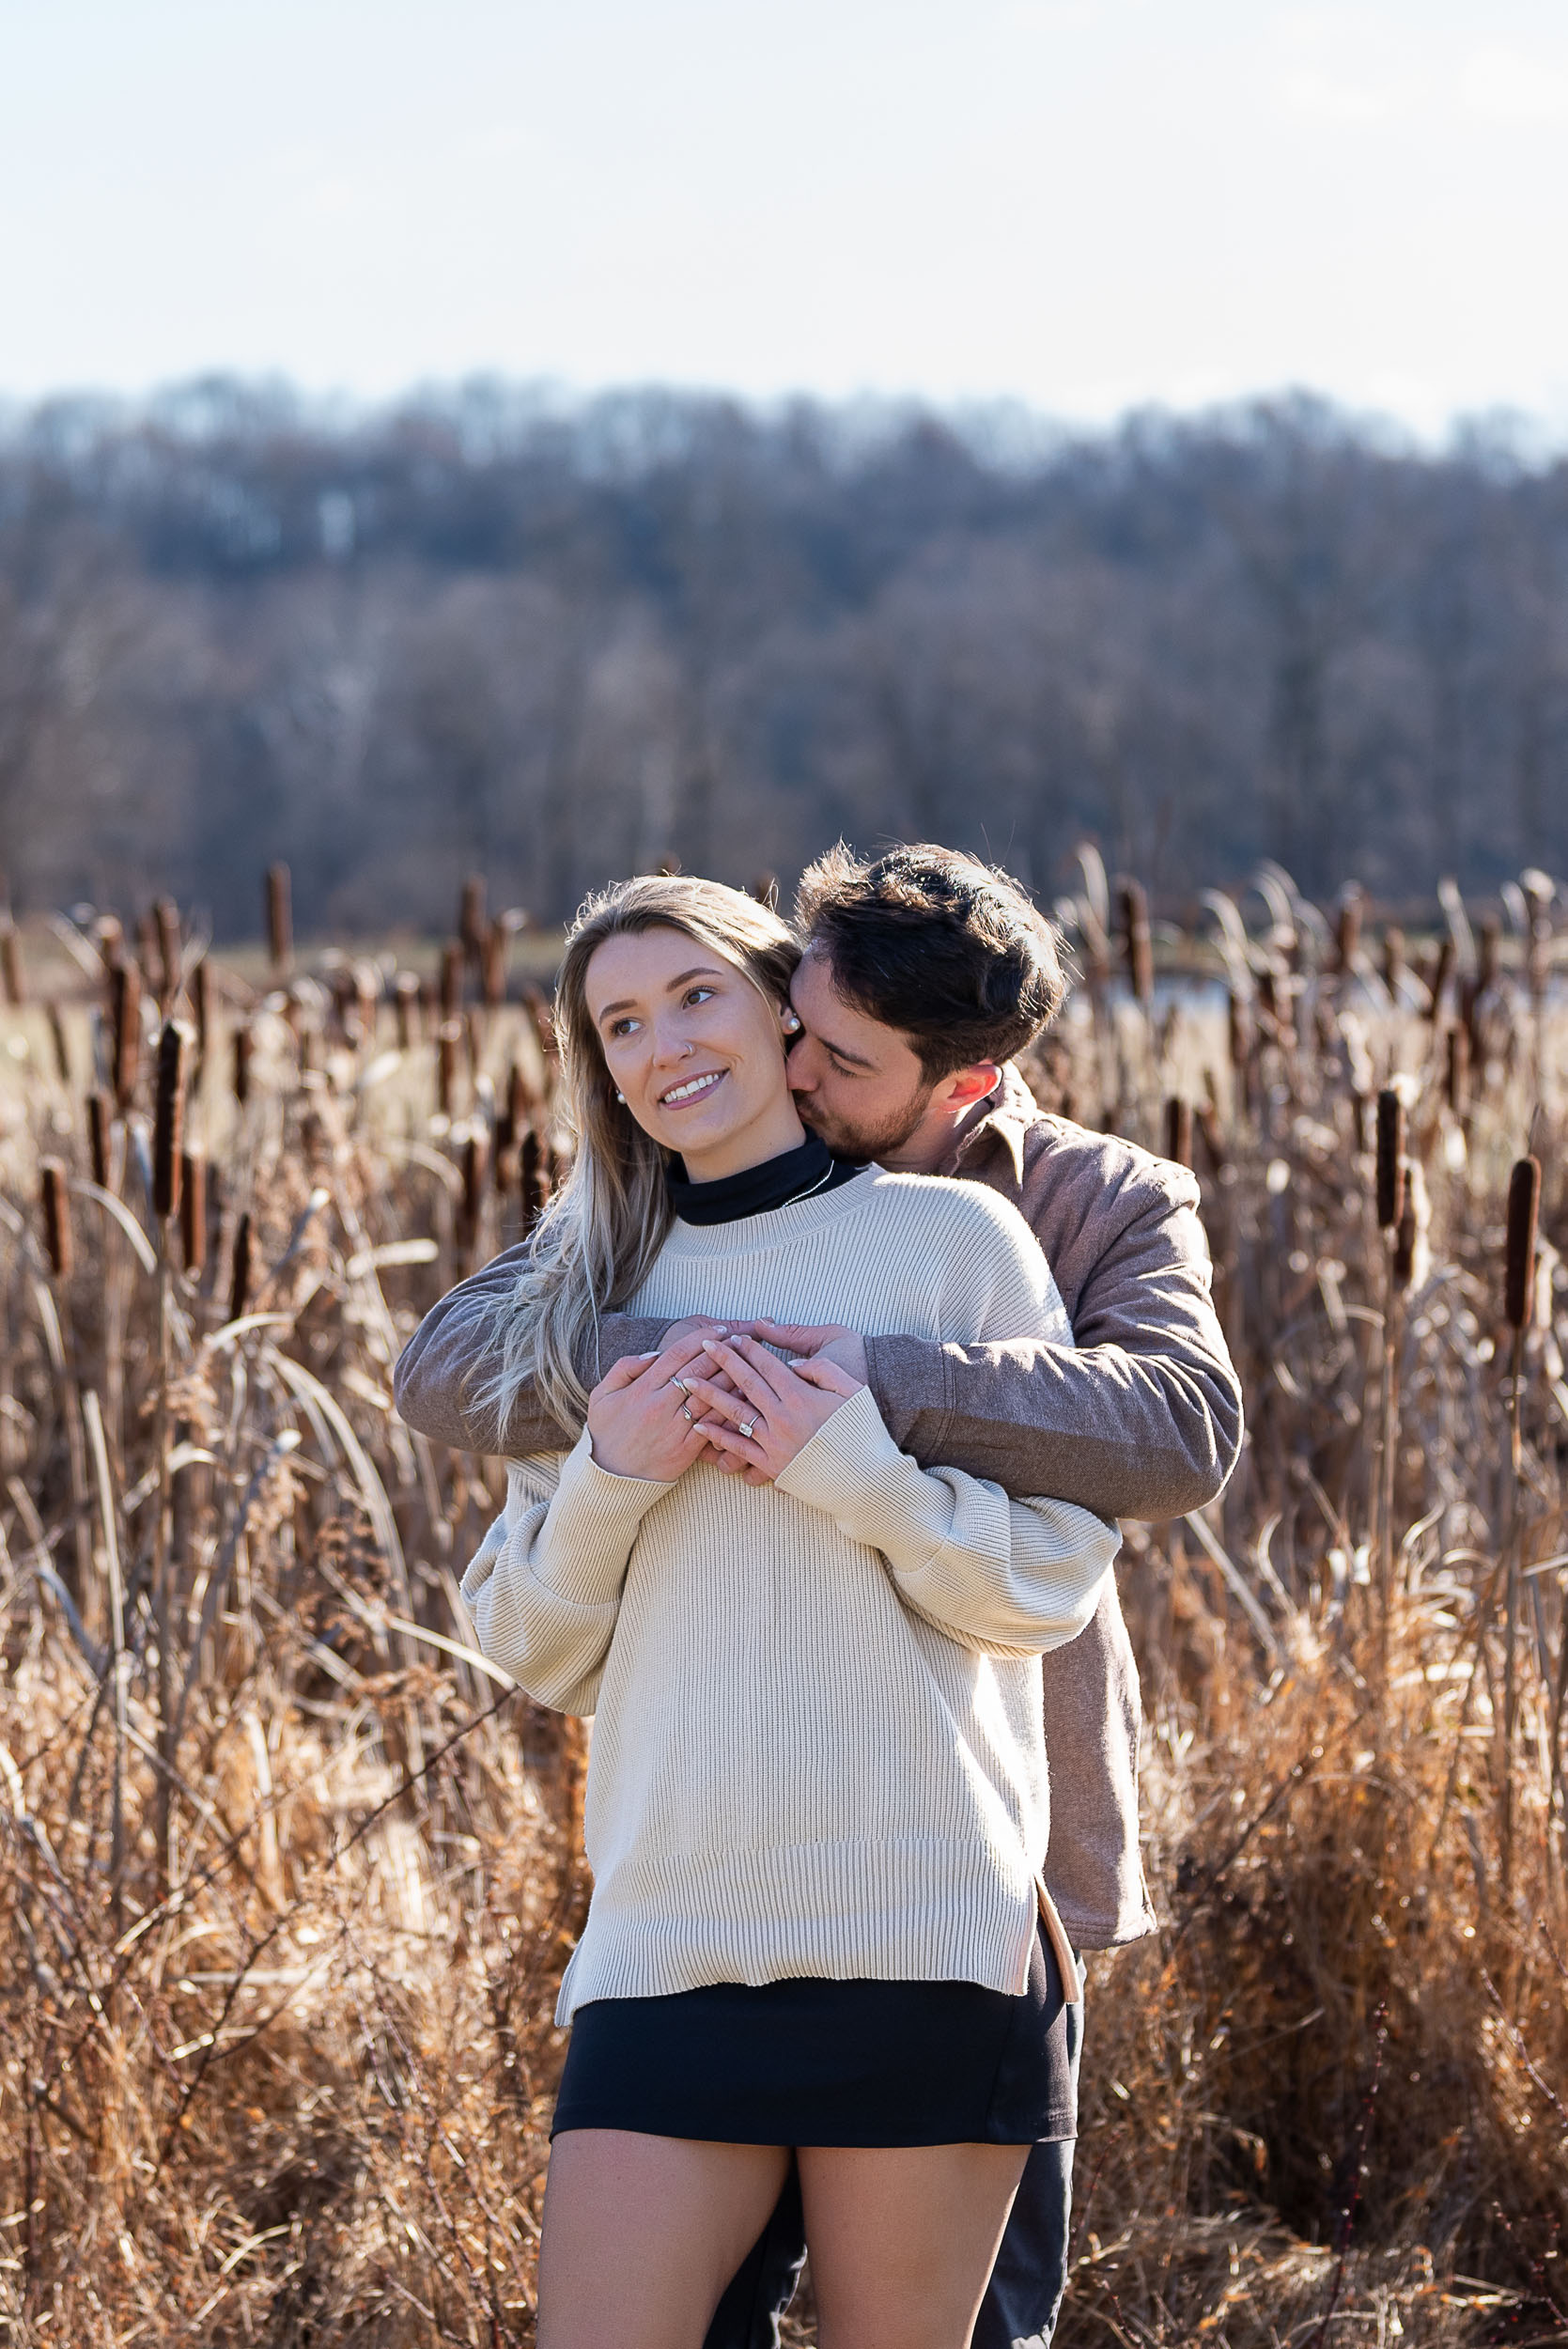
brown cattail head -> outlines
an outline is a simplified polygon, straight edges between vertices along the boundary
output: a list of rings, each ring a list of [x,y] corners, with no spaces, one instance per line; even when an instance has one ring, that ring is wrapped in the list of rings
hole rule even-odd
[[[1164,1115],[1164,1154],[1166,1159],[1189,1169],[1193,1163],[1193,1115],[1191,1103],[1178,1097],[1172,1097],[1166,1100]]]
[[[458,921],[458,936],[466,956],[476,965],[482,953],[486,937],[486,884],[482,875],[471,875],[463,882],[460,894]]]
[[[195,1049],[198,1060],[205,1064],[213,1029],[213,996],[210,961],[204,953],[197,960],[190,973],[189,992],[195,1031]]]
[[[113,1110],[110,1096],[97,1089],[88,1094],[86,1104],[90,1164],[93,1183],[102,1190],[108,1190],[110,1181],[110,1137]]]
[[[1402,1294],[1408,1290],[1413,1279],[1418,1241],[1418,1221],[1414,1202],[1406,1183],[1406,1194],[1396,1229],[1391,1264],[1392,1279],[1395,1289]]]
[[[1385,931],[1383,945],[1383,972],[1386,987],[1390,997],[1397,997],[1401,978],[1405,967],[1405,942],[1403,928],[1391,924]]]
[[[11,1007],[19,1007],[26,1002],[26,983],[20,934],[8,912],[0,916],[0,982],[3,986],[6,1003]]]
[[[1377,1221],[1382,1230],[1390,1230],[1398,1225],[1405,1202],[1405,1112],[1403,1101],[1395,1089],[1387,1086],[1378,1093],[1376,1113],[1375,1190]]]
[[[1445,933],[1438,944],[1429,981],[1430,990],[1429,1017],[1435,1024],[1438,1019],[1446,991],[1453,972],[1455,961],[1455,945],[1452,934]]]
[[[183,946],[180,919],[177,904],[173,899],[165,896],[156,901],[153,910],[161,968],[161,998],[165,1003],[172,1002],[180,983]]]
[[[1363,904],[1362,892],[1352,883],[1343,894],[1337,909],[1335,936],[1337,971],[1347,974],[1353,967],[1359,946]]]
[[[153,1134],[153,1204],[156,1217],[165,1223],[179,1212],[180,1202],[189,1032],[181,1023],[170,1019],[164,1025],[160,1035]]]
[[[438,1032],[437,1070],[438,1107],[441,1114],[449,1118],[453,1115],[457,1091],[458,1058],[465,1038],[461,1022],[456,1019],[444,1019]]]
[[[1119,883],[1118,898],[1127,974],[1135,999],[1146,1008],[1152,1003],[1154,988],[1153,955],[1146,892],[1139,881],[1127,877]]]
[[[1478,934],[1477,987],[1483,995],[1497,983],[1499,965],[1500,924],[1497,913],[1488,913],[1481,919]]]
[[[241,1318],[247,1310],[252,1285],[252,1225],[249,1211],[241,1214],[233,1243],[229,1309],[228,1318],[232,1321]]]
[[[464,949],[460,941],[450,941],[442,948],[440,981],[440,1004],[442,1020],[455,1019],[460,1010],[463,997]]]
[[[418,1034],[421,984],[417,974],[406,971],[396,973],[394,994],[397,1049],[404,1052],[410,1050]]]
[[[133,1099],[139,1072],[142,1037],[141,1018],[141,974],[136,963],[127,957],[114,964],[111,973],[111,1018],[113,1033],[113,1082],[116,1102],[122,1110],[128,1108]]]
[[[279,862],[267,868],[264,884],[265,912],[270,962],[274,972],[286,972],[293,960],[293,938],[291,900],[291,878],[288,864]]]
[[[1505,1275],[1505,1307],[1508,1321],[1516,1331],[1529,1328],[1533,1312],[1541,1180],[1541,1161],[1531,1154],[1515,1161],[1511,1174],[1508,1202]]]
[[[40,1190],[45,1250],[52,1273],[59,1281],[70,1280],[73,1268],[74,1257],[67,1169],[57,1158],[46,1158],[40,1163]]]
[[[194,1278],[199,1276],[205,1266],[207,1248],[207,1206],[206,1158],[199,1153],[184,1153],[181,1166],[180,1210],[181,1251],[185,1271]]]
[[[488,1007],[500,1006],[505,1000],[508,952],[511,929],[506,917],[498,917],[487,929],[481,956],[481,980],[483,999]]]
[[[54,1054],[57,1074],[62,1084],[69,1088],[72,1081],[72,1068],[63,1016],[58,1002],[52,999],[47,1006],[48,1019]]]
[[[470,1132],[464,1145],[461,1165],[463,1190],[460,1221],[463,1244],[471,1250],[476,1242],[485,1196],[489,1159],[487,1138],[482,1128],[476,1126]]]
[[[1444,1090],[1447,1105],[1455,1117],[1462,1118],[1467,1114],[1468,1104],[1470,1049],[1469,1032],[1465,1025],[1455,1025],[1447,1031]]]
[[[253,1047],[252,1032],[246,1023],[235,1028],[233,1039],[233,1088],[236,1103],[242,1108],[250,1099]]]

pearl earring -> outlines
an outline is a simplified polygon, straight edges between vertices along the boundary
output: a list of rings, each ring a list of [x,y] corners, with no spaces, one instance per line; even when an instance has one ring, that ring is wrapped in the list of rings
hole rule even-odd
[[[624,1105],[626,1097],[623,1092],[617,1091],[615,1095],[616,1101]]]
[[[798,1034],[801,1027],[801,1022],[798,1015],[791,1011],[784,1016],[783,1023],[784,1033],[790,1034]]]

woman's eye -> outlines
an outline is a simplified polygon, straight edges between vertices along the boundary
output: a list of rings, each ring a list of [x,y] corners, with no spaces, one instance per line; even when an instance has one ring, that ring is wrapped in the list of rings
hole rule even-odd
[[[610,1036],[613,1039],[622,1039],[632,1032],[636,1024],[635,1020],[629,1017],[623,1017],[611,1022],[609,1030]]]
[[[711,998],[716,991],[712,987],[697,986],[688,990],[684,1000],[687,1006],[693,1006]]]

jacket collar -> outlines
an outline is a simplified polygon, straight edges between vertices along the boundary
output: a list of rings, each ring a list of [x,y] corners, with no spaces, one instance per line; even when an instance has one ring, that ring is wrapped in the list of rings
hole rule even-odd
[[[999,1149],[1006,1150],[1017,1190],[1021,1193],[1025,1180],[1024,1143],[1027,1133],[1039,1117],[1039,1107],[1014,1064],[1004,1065],[995,1090],[975,1105],[955,1129],[951,1149],[936,1171],[946,1177],[958,1174],[965,1167]]]

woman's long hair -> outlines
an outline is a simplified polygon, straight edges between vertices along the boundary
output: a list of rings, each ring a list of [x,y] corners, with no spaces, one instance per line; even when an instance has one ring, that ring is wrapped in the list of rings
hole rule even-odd
[[[737,968],[782,1009],[800,952],[790,933],[775,913],[736,889],[693,876],[646,876],[622,882],[585,900],[571,926],[557,983],[554,1014],[560,1054],[565,1119],[577,1143],[571,1174],[536,1225],[526,1264],[499,1314],[476,1377],[476,1400],[494,1406],[503,1436],[520,1390],[532,1381],[545,1408],[566,1427],[582,1426],[589,1392],[576,1368],[587,1330],[633,1293],[650,1268],[673,1221],[665,1183],[665,1153],[616,1098],[585,999],[585,976],[593,955],[607,939],[664,927],[680,930]]]

